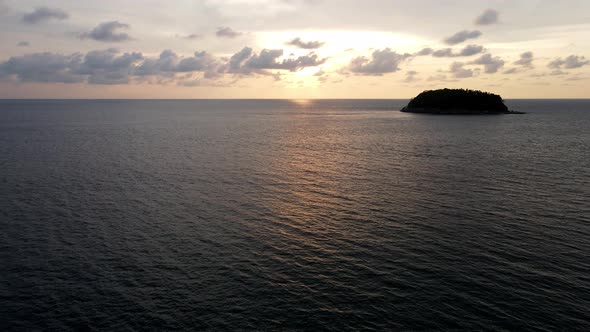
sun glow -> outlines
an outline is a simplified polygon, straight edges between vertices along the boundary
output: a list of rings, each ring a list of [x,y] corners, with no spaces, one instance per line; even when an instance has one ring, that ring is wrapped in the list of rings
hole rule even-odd
[[[285,80],[283,80],[289,88],[315,88],[319,86],[322,72],[332,72],[337,71],[346,66],[352,58],[360,56],[368,56],[376,49],[390,48],[398,53],[413,52],[422,48],[431,42],[412,35],[382,31],[358,30],[305,30],[301,31],[277,31],[257,32],[256,47],[260,49],[284,49],[284,57],[295,57],[315,53],[320,57],[328,60],[321,66],[301,69],[295,72],[283,73]],[[287,44],[295,38],[299,38],[304,42],[317,41],[323,43],[319,49],[303,49]]]
[[[286,54],[291,51],[296,52],[308,52],[314,50],[301,50],[286,44],[291,40],[298,37],[305,41],[319,41],[325,44],[316,52],[322,55],[326,54],[331,55],[345,51],[349,53],[387,47],[400,52],[417,49],[431,42],[415,36],[406,34],[382,31],[333,30],[304,30],[302,31],[283,31],[261,32],[257,33],[257,40],[259,48],[274,48],[287,49]]]

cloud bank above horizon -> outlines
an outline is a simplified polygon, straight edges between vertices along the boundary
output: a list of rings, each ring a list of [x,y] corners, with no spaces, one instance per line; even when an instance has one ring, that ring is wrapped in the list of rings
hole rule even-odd
[[[590,26],[583,12],[590,9],[590,2],[574,0],[568,5],[547,0],[491,1],[465,4],[459,1],[440,2],[431,0],[419,0],[412,2],[373,0],[366,1],[361,11],[353,0],[202,0],[168,4],[147,0],[138,8],[133,0],[71,2],[63,0],[52,1],[51,6],[40,6],[38,1],[18,1],[0,0],[2,11],[0,35],[5,46],[0,52],[0,98],[70,97],[142,98],[142,93],[151,98],[322,98],[388,98],[409,97],[423,90],[444,87],[461,87],[491,90],[513,97],[590,97],[585,87],[590,80],[590,46],[586,40]]]

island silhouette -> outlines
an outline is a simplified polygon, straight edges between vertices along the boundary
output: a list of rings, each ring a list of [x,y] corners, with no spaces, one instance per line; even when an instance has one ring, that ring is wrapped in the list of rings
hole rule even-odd
[[[446,89],[428,90],[424,91],[410,101],[408,105],[400,110],[403,112],[437,114],[522,114],[522,113],[509,110],[500,95],[477,90],[461,89]]]

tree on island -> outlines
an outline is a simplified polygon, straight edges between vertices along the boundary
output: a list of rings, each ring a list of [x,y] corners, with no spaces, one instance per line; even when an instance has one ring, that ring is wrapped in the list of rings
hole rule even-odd
[[[428,90],[421,93],[410,101],[408,105],[401,110],[405,112],[443,114],[509,114],[517,112],[511,112],[505,104],[501,96],[483,91],[463,89],[441,89],[439,90]]]

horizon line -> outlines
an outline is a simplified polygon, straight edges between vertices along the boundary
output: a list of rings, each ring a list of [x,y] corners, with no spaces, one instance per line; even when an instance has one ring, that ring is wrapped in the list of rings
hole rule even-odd
[[[22,98],[16,97],[18,98],[0,98],[0,101],[23,100],[36,100],[40,101],[47,100],[102,100],[106,100],[110,101],[119,100],[165,101],[184,100],[182,101],[217,100],[270,100],[268,101],[277,100],[406,100],[415,98],[416,97],[396,98]],[[590,100],[590,97],[574,97],[572,98],[503,98],[503,100]]]

